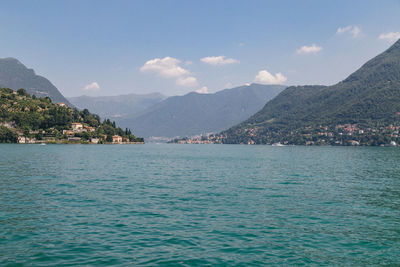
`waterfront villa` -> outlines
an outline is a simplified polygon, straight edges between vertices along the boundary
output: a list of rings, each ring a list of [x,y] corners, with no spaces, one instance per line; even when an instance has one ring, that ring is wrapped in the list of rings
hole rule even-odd
[[[122,143],[122,137],[118,135],[114,135],[112,138],[112,142],[115,143]]]
[[[36,139],[34,138],[30,138],[22,136],[18,136],[18,143],[21,144],[32,144],[36,142]]]
[[[100,140],[99,138],[92,138],[91,137],[90,142],[94,144],[98,144]]]

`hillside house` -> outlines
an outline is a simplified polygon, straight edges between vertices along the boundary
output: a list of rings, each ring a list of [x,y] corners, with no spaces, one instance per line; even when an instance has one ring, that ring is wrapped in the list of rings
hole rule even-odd
[[[67,107],[67,105],[65,103],[59,102],[55,104],[59,105],[57,106],[63,107]]]
[[[63,130],[63,134],[64,134],[68,136],[74,136],[75,132],[74,134],[74,131],[68,130]]]
[[[78,132],[82,130],[83,128],[83,127],[82,123],[72,123],[72,128],[74,132]]]
[[[95,128],[93,127],[87,126],[83,127],[88,131],[86,132],[94,132],[95,130]]]

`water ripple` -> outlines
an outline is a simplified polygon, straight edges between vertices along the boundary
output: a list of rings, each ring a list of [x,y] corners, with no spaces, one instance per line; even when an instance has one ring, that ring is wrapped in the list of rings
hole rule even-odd
[[[207,145],[203,146],[165,145],[121,146],[50,145],[46,146],[24,145],[0,145],[0,265],[29,265],[52,266],[81,265],[206,266],[323,265],[400,265],[400,150],[395,148],[297,147]]]

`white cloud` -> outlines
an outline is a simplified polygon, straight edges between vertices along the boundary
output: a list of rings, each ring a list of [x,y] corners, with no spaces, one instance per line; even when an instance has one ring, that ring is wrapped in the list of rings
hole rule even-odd
[[[185,86],[190,87],[198,85],[197,79],[196,78],[192,76],[187,76],[189,77],[181,77],[176,80],[176,84],[181,86]]]
[[[200,60],[204,63],[212,65],[223,65],[230,64],[239,63],[239,61],[235,59],[231,58],[227,58],[224,56],[211,56],[209,57],[200,58],[202,59]]]
[[[147,61],[140,69],[142,72],[153,72],[158,74],[163,77],[167,78],[171,78],[178,77],[189,74],[189,71],[179,66],[180,62],[181,63],[178,59],[170,57],[166,57],[161,59],[157,58]]]
[[[88,91],[98,91],[100,88],[99,84],[97,82],[93,82],[89,84],[84,87],[83,90]]]
[[[277,73],[274,75],[270,73],[266,70],[262,70],[260,71],[259,71],[254,80],[256,83],[265,84],[280,84],[284,83],[287,79],[282,73]]]
[[[195,90],[196,93],[203,94],[208,94],[209,92],[208,93],[208,88],[205,86],[203,86],[203,87],[197,90]]]
[[[299,54],[315,54],[321,51],[322,49],[323,48],[314,44],[310,45],[312,46],[303,46],[296,51],[298,55]]]
[[[143,72],[150,72],[155,73],[160,76],[164,78],[174,78],[177,85],[184,86],[188,86],[188,87],[197,85],[197,79],[191,75],[189,71],[180,66],[181,62],[180,60],[172,57],[166,57],[162,58],[156,58],[148,61],[139,69]]]
[[[390,32],[386,33],[382,33],[381,35],[379,35],[378,39],[383,40],[387,40],[393,42],[398,40],[399,38],[400,40],[400,32]]]
[[[347,26],[342,28],[343,27],[340,27],[338,28],[336,34],[340,34],[349,33],[354,38],[359,37],[361,35],[361,31],[360,27],[351,25]]]

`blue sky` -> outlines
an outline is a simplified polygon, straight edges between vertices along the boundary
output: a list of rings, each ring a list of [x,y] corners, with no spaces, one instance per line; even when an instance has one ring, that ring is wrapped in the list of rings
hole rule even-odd
[[[252,82],[269,83],[280,83],[288,85],[319,84],[333,84],[343,79],[369,59],[388,48],[400,35],[400,0],[372,1],[213,1],[102,1],[98,0],[22,1],[14,0],[0,2],[2,21],[0,28],[0,57],[15,57],[28,67],[52,81],[65,96],[90,95],[109,95],[160,92],[168,95],[183,94],[193,91],[211,92]]]

